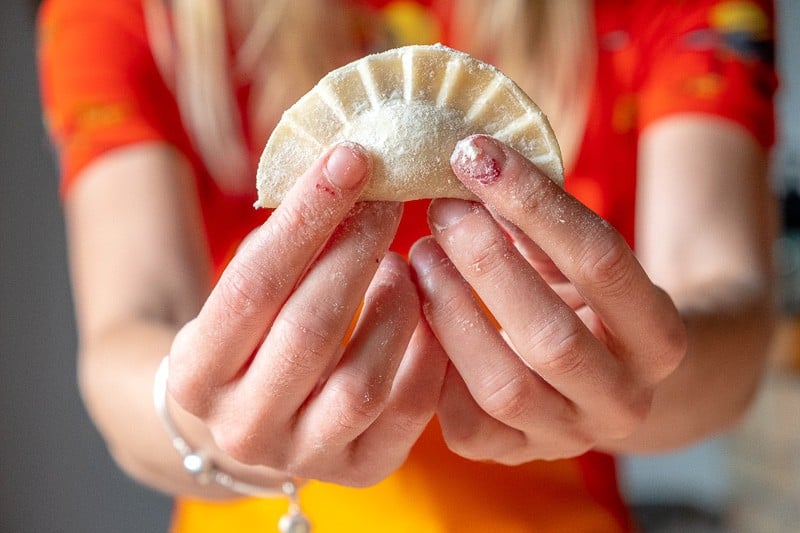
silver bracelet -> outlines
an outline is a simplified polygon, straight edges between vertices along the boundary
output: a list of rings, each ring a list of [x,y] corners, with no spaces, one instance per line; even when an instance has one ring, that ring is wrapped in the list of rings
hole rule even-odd
[[[213,460],[202,453],[192,448],[179,432],[169,412],[167,401],[167,383],[169,375],[169,357],[165,356],[155,375],[153,394],[155,409],[176,451],[181,455],[183,468],[201,485],[213,483],[240,494],[256,497],[268,497],[283,496],[289,499],[289,508],[287,514],[281,517],[278,525],[280,533],[307,533],[311,531],[310,523],[301,510],[298,499],[299,481],[291,478],[284,481],[280,489],[260,486],[235,479],[229,474],[217,468]]]

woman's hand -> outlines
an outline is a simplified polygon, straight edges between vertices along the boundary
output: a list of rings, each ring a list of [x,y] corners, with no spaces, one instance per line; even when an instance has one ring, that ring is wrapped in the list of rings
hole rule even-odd
[[[180,331],[171,349],[169,392],[178,405],[205,421],[220,449],[239,463],[267,466],[286,475],[327,480],[349,485],[374,484],[399,466],[435,411],[446,365],[444,353],[431,353],[427,347],[436,345],[430,332],[419,319],[419,300],[405,260],[387,251],[399,222],[402,206],[392,203],[354,203],[369,174],[369,159],[361,147],[344,143],[328,152],[302,178],[265,224],[251,235],[225,271],[197,317]],[[348,343],[343,341],[363,299],[363,310]]]
[[[447,373],[438,411],[445,439],[452,450],[467,458],[513,464],[534,460],[573,456],[628,436],[647,418],[653,395],[660,383],[675,370],[686,352],[686,331],[672,300],[650,281],[622,237],[614,229],[547,178],[522,156],[488,136],[473,136],[459,143],[451,161],[456,175],[482,200],[482,204],[449,199],[432,202],[428,217],[434,237],[419,241],[411,251],[411,262],[418,279],[426,318],[453,364]],[[502,332],[483,310],[480,300],[500,324]]]

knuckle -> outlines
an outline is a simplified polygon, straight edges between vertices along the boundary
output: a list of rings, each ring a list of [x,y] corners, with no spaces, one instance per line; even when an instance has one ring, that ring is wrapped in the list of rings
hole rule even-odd
[[[479,461],[487,458],[485,452],[486,440],[478,424],[470,424],[462,422],[458,424],[448,423],[442,421],[442,434],[448,449],[457,455],[473,461]]]
[[[448,449],[455,454],[471,461],[481,461],[487,459],[482,452],[482,445],[474,438],[469,438],[463,434],[455,438],[451,435],[450,437],[445,437],[445,439]]]
[[[326,354],[319,348],[308,342],[308,339],[299,339],[295,336],[288,334],[281,336],[285,338],[278,340],[277,344],[283,347],[277,355],[282,361],[280,365],[284,372],[289,373],[297,379],[304,379],[319,373],[319,366],[318,362],[325,360]]]
[[[509,242],[496,236],[492,236],[488,238],[478,239],[471,235],[473,255],[469,259],[469,263],[468,267],[471,273],[477,277],[490,279],[496,275],[501,273],[504,262],[498,259],[508,256],[509,250]]]
[[[384,412],[387,435],[395,436],[399,442],[415,435],[420,435],[428,425],[435,413],[439,397],[438,390],[433,394],[429,391],[423,391],[421,388],[402,393],[401,398],[396,395],[390,397]]]
[[[531,350],[535,367],[550,376],[575,376],[582,375],[586,368],[585,351],[585,337],[574,315],[568,315],[567,319],[563,320],[556,318],[548,322],[534,337]]]
[[[250,422],[237,421],[236,425],[210,428],[216,444],[224,454],[238,462],[247,465],[267,464],[265,450],[263,445],[264,439],[259,439],[259,434]],[[274,462],[270,462],[270,466],[275,466]]]
[[[444,291],[434,299],[426,299],[423,304],[423,309],[429,318],[435,317],[440,321],[447,324],[456,322],[456,317],[462,315],[464,311],[467,307],[464,295],[461,291]]]
[[[676,311],[671,312],[672,319],[666,319],[659,331],[660,337],[656,340],[655,345],[659,347],[656,355],[651,363],[650,370],[655,375],[657,379],[663,379],[677,369],[686,354],[688,347],[688,335],[685,324]],[[663,297],[669,301],[669,306],[674,308],[666,293],[663,293]]]
[[[325,304],[319,302],[312,308],[305,308],[301,311],[294,313],[287,314],[286,323],[293,330],[293,335],[300,338],[306,338],[308,345],[318,351],[334,342],[338,342],[342,339],[333,339],[332,334],[344,328],[340,307]]]
[[[335,384],[328,382],[336,388],[337,404],[333,409],[332,423],[335,427],[348,432],[359,432],[369,426],[383,410],[387,402],[388,392],[385,388],[354,379]]]
[[[170,349],[169,359],[169,377],[167,384],[169,395],[185,410],[197,416],[204,416],[207,411],[207,403],[205,395],[209,392],[208,375],[195,365],[191,364],[186,354],[196,353],[192,347],[195,343],[194,332],[194,322],[189,322],[177,333]]]
[[[418,410],[414,412],[395,413],[394,417],[390,421],[390,434],[403,436],[412,435],[418,435],[422,433],[432,418],[433,410]]]
[[[376,484],[388,476],[390,472],[384,471],[385,467],[380,466],[368,461],[364,461],[353,459],[349,465],[347,476],[346,485],[356,488],[366,488]]]
[[[207,423],[215,444],[220,451],[232,459],[242,464],[266,466],[283,471],[287,471],[294,452],[289,445],[293,440],[289,430],[281,425],[272,422],[273,417],[264,415],[268,412],[262,409],[255,410],[251,413],[244,414],[240,408],[234,408],[236,412],[217,413],[212,420]]]
[[[256,325],[260,320],[260,307],[257,295],[261,288],[269,286],[269,280],[262,274],[248,265],[244,262],[238,262],[234,268],[228,268],[216,288],[222,308],[228,318],[247,324]]]
[[[631,255],[627,245],[619,234],[609,228],[602,236],[587,243],[577,262],[576,276],[579,283],[592,285],[610,297],[626,295],[631,287],[632,267],[635,263],[631,259]]]
[[[426,318],[440,329],[464,330],[480,323],[486,317],[478,307],[474,297],[469,291],[468,285],[462,280],[458,287],[445,288],[433,298],[426,298],[423,303],[423,310]]]
[[[197,341],[198,330],[197,319],[192,319],[183,326],[176,334],[170,348],[170,360],[173,362],[183,359],[186,354],[194,354]]]
[[[578,376],[584,374],[585,364],[583,354],[576,350],[572,349],[561,349],[559,350],[553,350],[537,357],[538,366],[549,376]]]
[[[552,181],[548,179],[533,179],[525,181],[525,187],[517,191],[512,197],[506,208],[520,217],[530,217],[532,213],[552,213],[552,210],[548,208],[554,197],[553,194]],[[536,172],[540,173],[537,168]]]
[[[288,232],[293,235],[297,234],[302,235],[307,231],[316,226],[315,222],[318,218],[311,215],[315,211],[310,200],[304,195],[300,195],[299,198],[295,197],[293,202],[284,202],[283,209],[276,209],[270,219],[270,224],[280,232]]]
[[[167,385],[168,393],[181,408],[194,415],[202,418],[208,416],[212,411],[215,394],[204,372],[192,365],[175,364],[172,360],[170,366],[170,373]]]
[[[194,415],[200,417],[206,416],[210,411],[210,396],[207,391],[207,386],[200,372],[194,371],[186,366],[185,370],[178,371],[177,369],[171,372],[168,383],[169,394],[181,408]]]
[[[273,345],[282,347],[277,353],[285,362],[285,366],[291,370],[292,374],[303,377],[309,376],[318,372],[321,364],[329,359],[331,352],[331,337],[323,332],[326,330],[311,320],[307,316],[300,318],[283,317],[280,327],[273,327],[274,341]]]
[[[479,400],[479,404],[486,413],[493,418],[512,426],[519,426],[528,415],[533,404],[532,389],[529,382],[529,375],[514,375],[509,379],[504,379],[502,385],[491,385],[491,391],[486,394]]]

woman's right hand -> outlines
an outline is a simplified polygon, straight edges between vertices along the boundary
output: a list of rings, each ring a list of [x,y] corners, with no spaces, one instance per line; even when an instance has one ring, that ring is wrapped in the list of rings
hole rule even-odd
[[[206,423],[219,449],[240,464],[266,466],[285,476],[310,478],[357,486],[375,484],[399,467],[435,411],[447,361],[420,315],[418,296],[405,260],[387,251],[399,223],[402,206],[383,202],[355,203],[370,173],[369,157],[361,147],[344,143],[327,152],[294,186],[266,223],[251,234],[226,269],[196,318],[182,328],[171,347],[169,392],[174,402]],[[363,310],[349,341],[344,342],[352,320],[363,300]]]

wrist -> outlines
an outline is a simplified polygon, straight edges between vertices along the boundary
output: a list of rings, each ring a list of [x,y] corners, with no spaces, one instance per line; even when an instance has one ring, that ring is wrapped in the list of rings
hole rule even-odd
[[[169,374],[169,360],[168,356],[161,361],[155,376],[153,390],[153,399],[156,412],[166,432],[173,447],[180,456],[182,465],[185,471],[190,474],[199,485],[217,485],[237,494],[254,497],[286,497],[289,501],[289,512],[280,519],[279,526],[280,531],[309,531],[309,523],[301,512],[298,501],[298,490],[304,481],[286,475],[280,479],[275,478],[273,483],[252,482],[234,473],[235,468],[224,464],[234,462],[215,459],[210,452],[196,449],[179,430],[171,414],[168,399],[167,386]],[[217,457],[221,456],[217,449]]]

